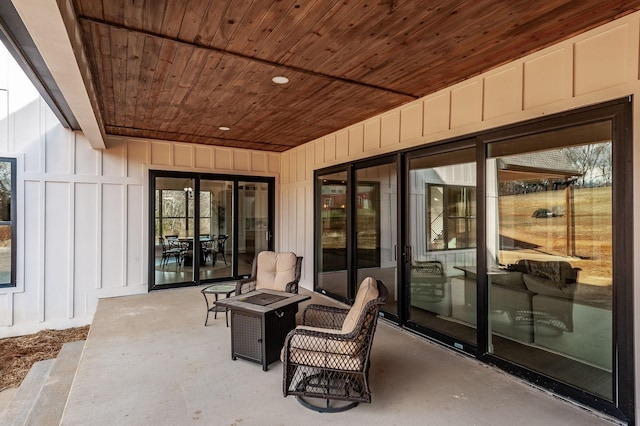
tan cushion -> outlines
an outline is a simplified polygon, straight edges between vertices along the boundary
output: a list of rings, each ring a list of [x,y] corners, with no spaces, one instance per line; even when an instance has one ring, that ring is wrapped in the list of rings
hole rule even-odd
[[[362,359],[365,357],[356,357],[347,355],[310,351],[291,348],[289,355],[289,362],[296,364],[321,368],[327,368],[339,370],[358,371],[362,369]]]
[[[371,277],[367,277],[361,283],[357,292],[356,298],[345,319],[342,326],[342,333],[349,333],[353,331],[364,308],[368,302],[379,297],[376,280]]]
[[[294,334],[290,341],[289,361],[293,363],[323,368],[349,370],[356,371],[361,369],[362,365],[363,354],[361,354],[362,346],[359,341],[342,341],[319,337]],[[297,330],[304,329],[337,335],[343,334],[340,330],[298,326]],[[281,353],[281,361],[284,363],[285,346]]]
[[[257,262],[256,285],[256,289],[268,289],[282,291],[286,289],[286,284],[295,280],[296,266],[297,258],[295,254],[291,252],[284,252],[280,253],[268,251],[263,251],[258,254]]]

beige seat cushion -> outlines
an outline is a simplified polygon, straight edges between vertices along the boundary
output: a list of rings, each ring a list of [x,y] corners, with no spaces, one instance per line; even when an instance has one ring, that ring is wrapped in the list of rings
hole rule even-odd
[[[299,335],[297,334],[291,337],[289,357],[292,363],[324,368],[339,369],[344,370],[357,371],[361,369],[364,356],[361,352],[363,346],[357,341],[341,341],[328,338]],[[340,330],[298,326],[296,330],[304,329],[316,331],[328,334],[340,335],[343,334]],[[284,364],[284,354],[287,347],[283,347],[281,354],[281,360]]]
[[[348,355],[336,354],[321,352],[310,351],[292,348],[289,354],[290,356],[289,361],[294,364],[339,370],[356,371],[360,371],[362,368],[363,357],[356,357]]]
[[[371,277],[367,277],[361,283],[357,292],[356,298],[345,319],[342,326],[342,333],[349,333],[353,331],[359,319],[366,304],[372,300],[378,298],[379,294],[377,287],[377,283],[375,279]]]
[[[267,251],[263,251],[258,254],[257,262],[256,285],[256,289],[268,289],[272,290],[285,291],[286,284],[295,280],[296,266],[297,258],[295,254],[291,252],[282,252],[282,253]]]

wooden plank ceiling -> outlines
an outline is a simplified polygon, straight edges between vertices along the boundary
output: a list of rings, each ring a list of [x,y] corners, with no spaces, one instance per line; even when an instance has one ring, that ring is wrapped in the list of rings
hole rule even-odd
[[[170,140],[281,152],[373,116],[639,9],[640,0],[489,0],[459,1],[346,0],[342,1],[313,0],[73,0],[95,85],[99,94],[107,134]],[[287,85],[275,85],[271,79],[279,74],[290,79]],[[231,128],[227,131],[218,130],[222,126]]]

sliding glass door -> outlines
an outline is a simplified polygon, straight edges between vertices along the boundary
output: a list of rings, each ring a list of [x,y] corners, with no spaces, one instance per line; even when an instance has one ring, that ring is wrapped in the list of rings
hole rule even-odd
[[[194,180],[189,178],[159,177],[155,180],[154,223],[154,281],[156,285],[171,285],[184,282],[190,282],[194,280],[192,258],[193,249],[192,244],[194,233],[194,195],[193,191]]]
[[[439,152],[427,151],[408,156],[407,164],[408,174],[407,250],[408,321],[411,326],[430,333],[434,332],[453,340],[459,349],[476,346],[477,304],[476,287],[477,264],[476,217],[476,178],[475,147]]]
[[[461,138],[456,141],[437,143],[389,156],[330,167],[316,173],[316,290],[350,304],[360,281],[367,275],[382,280],[389,290],[389,301],[380,314],[400,325],[559,393],[624,420],[633,418],[635,407],[633,307],[633,193],[631,99],[621,100]]]
[[[399,299],[397,259],[398,214],[397,191],[397,165],[394,156],[381,164],[373,165],[363,165],[355,170],[355,205],[353,210],[355,215],[355,259],[356,275],[355,284],[356,288],[367,277],[372,277],[383,282],[389,291],[389,298],[382,310],[397,317],[397,303]]]
[[[612,131],[610,120],[547,132],[488,145],[486,172],[488,189],[486,202],[488,227],[495,231],[487,236],[488,266],[501,272],[489,276],[490,346],[491,353],[572,385],[605,399],[613,401],[613,296],[616,284],[613,275],[613,190]]]
[[[204,178],[200,180],[199,219],[200,228],[198,233],[201,251],[199,258],[200,262],[199,272],[200,280],[218,279],[232,276],[232,266],[235,262],[232,249],[233,243],[233,181]]]
[[[248,182],[240,181],[238,187],[238,198],[239,204],[238,215],[238,275],[249,275],[251,271],[252,262],[255,255],[263,250],[267,250],[270,245],[272,238],[270,222],[269,195],[269,185],[265,182]]]
[[[352,292],[349,287],[348,271],[347,267],[350,257],[347,246],[349,232],[348,217],[349,201],[348,192],[348,175],[346,171],[336,171],[316,176],[316,274],[317,278],[315,290],[330,295],[341,301],[349,301]]]
[[[233,279],[250,275],[252,259],[259,251],[271,249],[274,205],[274,179],[254,178],[173,172],[150,171],[150,262],[149,289],[165,288]]]
[[[316,281],[315,290],[344,302],[351,303],[355,297],[359,283],[366,277],[372,277],[383,282],[390,292],[388,303],[382,309],[393,316],[397,316],[397,305],[399,298],[397,261],[398,235],[398,177],[396,156],[361,163],[354,167],[345,167],[316,174]]]

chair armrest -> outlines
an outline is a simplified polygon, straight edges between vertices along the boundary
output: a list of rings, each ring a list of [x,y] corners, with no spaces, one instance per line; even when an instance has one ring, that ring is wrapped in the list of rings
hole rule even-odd
[[[255,277],[251,277],[249,278],[243,279],[236,282],[236,288],[235,295],[238,295],[250,292],[251,291],[255,290],[256,286],[256,279]]]
[[[310,327],[313,327],[338,330],[342,328],[342,325],[349,311],[348,309],[315,304],[311,304],[306,307],[302,315],[302,325]]]
[[[298,293],[298,281],[296,280],[290,282],[285,285],[285,292],[292,293]]]

